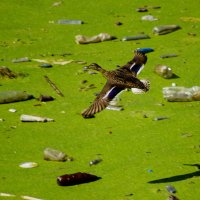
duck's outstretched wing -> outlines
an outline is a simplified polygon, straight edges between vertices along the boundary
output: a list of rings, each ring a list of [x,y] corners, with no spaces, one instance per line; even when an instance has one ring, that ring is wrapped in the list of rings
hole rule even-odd
[[[127,71],[131,71],[129,72],[133,73],[134,76],[136,76],[141,72],[144,67],[144,66],[147,61],[147,56],[144,54],[136,51],[135,54],[134,58],[126,64],[120,68]]]
[[[94,117],[94,114],[101,111],[106,108],[109,104],[110,101],[120,92],[125,88],[121,87],[118,87],[114,85],[112,85],[108,80],[107,82],[104,86],[102,90],[96,98],[92,104],[89,108],[82,112],[82,116],[85,118],[90,118]]]

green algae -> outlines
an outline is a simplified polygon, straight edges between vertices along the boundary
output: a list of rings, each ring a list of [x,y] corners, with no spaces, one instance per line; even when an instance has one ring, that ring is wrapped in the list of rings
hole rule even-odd
[[[200,63],[199,40],[198,34],[200,30],[198,21],[183,21],[181,17],[190,17],[195,19],[199,17],[198,2],[185,0],[181,4],[176,1],[167,2],[153,1],[105,1],[64,1],[59,7],[52,7],[53,1],[18,1],[14,0],[8,1],[2,0],[0,4],[1,26],[0,43],[0,65],[8,67],[15,72],[29,74],[28,76],[15,79],[0,80],[0,90],[19,90],[26,91],[36,97],[42,94],[54,96],[55,101],[44,103],[39,102],[35,99],[29,101],[6,104],[0,106],[0,118],[5,120],[0,122],[0,154],[0,192],[4,192],[19,195],[27,195],[43,199],[53,200],[58,199],[114,199],[141,199],[145,200],[166,199],[169,195],[165,187],[170,184],[174,186],[177,191],[176,196],[183,200],[198,200],[200,182],[198,170],[195,166],[187,166],[183,164],[199,164],[200,143],[199,136],[200,102],[166,102],[162,96],[162,88],[171,85],[174,81],[177,85],[189,87],[199,84],[200,73],[199,68]],[[94,98],[94,93],[99,92],[105,81],[101,74],[91,75],[82,72],[83,65],[72,63],[64,66],[56,65],[48,69],[40,68],[37,62],[12,63],[13,59],[23,57],[57,60],[57,56],[51,56],[68,52],[64,59],[69,60],[83,60],[89,63],[96,62],[106,69],[113,69],[118,65],[122,65],[132,58],[132,51],[139,47],[152,47],[156,51],[148,55],[148,63],[138,78],[151,80],[151,88],[148,93],[141,95],[135,95],[128,91],[124,92],[120,97],[124,110],[120,112],[107,110],[101,112],[93,119],[83,119],[80,114],[90,103]],[[74,173],[79,171],[91,173],[103,178],[97,182],[70,187],[61,187],[56,184],[56,177],[68,173]],[[75,44],[75,35],[81,34],[88,35],[96,35],[102,32],[106,32],[117,37],[117,40],[104,42],[96,44],[80,45]],[[59,163],[43,161],[43,150],[47,147],[57,148],[76,159],[72,162]],[[181,78],[167,80],[156,75],[153,71],[156,64],[166,64]],[[179,24],[183,29],[163,36],[155,36],[152,32],[153,27],[165,24]],[[52,123],[20,123],[20,114],[43,115],[56,120]],[[160,20],[151,22],[139,20],[147,13],[137,13],[135,9],[146,5],[153,6],[158,5],[162,8],[148,11]],[[136,35],[141,32],[150,35],[151,39],[145,40],[122,42],[121,37]],[[86,23],[80,25],[61,25],[50,22],[61,19],[74,19],[82,20]],[[63,93],[65,97],[60,97],[49,85],[44,78],[46,74]],[[17,165],[26,161],[33,161],[39,164],[38,168],[30,169],[22,169]],[[96,88],[80,92],[81,80],[87,80],[89,84],[94,84]],[[104,161],[94,166],[89,166],[89,162],[99,156]],[[177,57],[163,60],[159,56],[170,53],[177,54]],[[153,118],[166,115],[166,120],[154,121]],[[14,113],[8,112],[8,108],[14,108],[18,111]],[[121,26],[114,25],[118,21],[123,22]],[[158,183],[150,183],[148,182],[164,179]],[[196,33],[197,36],[188,35],[188,32]],[[182,137],[188,133],[191,137]],[[9,199],[1,196],[0,199]],[[177,181],[177,176],[182,177]],[[193,173],[193,177],[188,176]]]

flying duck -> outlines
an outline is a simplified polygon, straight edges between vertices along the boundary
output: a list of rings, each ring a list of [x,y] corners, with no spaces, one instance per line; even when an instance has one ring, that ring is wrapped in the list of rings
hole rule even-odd
[[[98,64],[94,63],[93,63],[88,66],[84,68],[89,69],[90,69],[98,71],[107,79],[107,81],[103,88],[94,101],[89,107],[89,108],[85,110],[81,113],[84,118],[93,118],[95,114],[96,113],[101,111],[106,108],[109,104],[109,102],[113,100],[116,95],[125,89],[130,88],[137,88],[145,92],[149,91],[149,82],[143,82],[136,78],[136,77],[141,71],[144,67],[144,65],[147,61],[147,57],[145,53],[151,52],[154,50],[150,48],[140,48],[142,49],[137,49],[134,51],[134,55],[135,54],[133,59],[123,66],[114,70],[110,71],[108,71],[99,66]]]

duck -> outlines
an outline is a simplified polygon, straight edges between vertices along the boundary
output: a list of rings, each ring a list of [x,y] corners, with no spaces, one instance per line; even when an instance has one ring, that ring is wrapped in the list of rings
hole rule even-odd
[[[126,89],[136,88],[146,93],[149,89],[150,84],[149,81],[140,81],[136,76],[140,73],[147,61],[147,56],[144,54],[150,52],[154,51],[153,50],[152,48],[142,48],[140,49],[136,49],[134,52],[134,58],[123,66],[120,67],[114,70],[108,71],[103,68],[96,63],[93,63],[88,66],[85,67],[86,70],[91,69],[100,72],[107,81],[106,82],[101,91],[94,100],[92,104],[85,110],[81,113],[84,119],[85,118],[93,118],[95,114],[105,109],[114,98],[121,92]]]

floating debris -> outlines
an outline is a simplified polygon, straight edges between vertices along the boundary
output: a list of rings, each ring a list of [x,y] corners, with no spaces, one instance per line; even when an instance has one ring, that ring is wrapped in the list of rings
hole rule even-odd
[[[79,172],[77,173],[71,174],[67,174],[57,177],[57,181],[58,185],[63,186],[69,186],[81,184],[86,183],[92,182],[100,179],[100,177],[98,177],[98,176],[86,173]]]
[[[81,20],[69,20],[65,19],[61,19],[57,21],[57,24],[83,24],[85,23]]]
[[[176,193],[176,190],[174,186],[169,185],[167,186],[166,187],[167,191],[171,193]]]
[[[31,60],[27,57],[22,57],[24,58],[13,59],[12,62],[15,63],[26,62],[30,62]]]
[[[31,115],[27,115],[23,114],[20,116],[20,120],[23,122],[53,122],[54,120],[54,119],[43,117],[35,116]]]
[[[136,11],[139,12],[148,12],[148,9],[145,7],[141,8],[137,8]]]
[[[148,8],[153,9],[160,9],[162,7],[160,6],[148,6]]]
[[[119,22],[115,22],[115,25],[120,26],[124,23],[117,21]]]
[[[40,95],[38,99],[38,100],[42,102],[53,101],[55,99],[51,96]]]
[[[54,7],[57,7],[61,5],[63,2],[63,0],[61,1],[55,2],[51,5]]]
[[[0,197],[16,197],[16,195],[7,193],[0,193]]]
[[[179,200],[176,196],[172,195],[171,194],[168,198],[168,200]]]
[[[190,36],[196,36],[196,33],[190,32],[186,33]]]
[[[55,149],[49,148],[45,148],[44,153],[44,160],[51,161],[63,161],[61,162],[68,161],[73,161],[73,158],[66,155],[65,153]]]
[[[125,109],[121,106],[108,105],[106,108],[108,110],[121,111]]]
[[[101,33],[95,36],[89,37],[83,35],[79,35],[75,36],[75,40],[77,44],[83,44],[96,43],[106,41],[112,40],[117,38],[114,36],[112,36],[107,33]]]
[[[23,162],[25,163],[21,163],[19,166],[19,167],[24,168],[33,168],[38,167],[38,163],[34,162]]]
[[[182,17],[179,19],[185,22],[200,22],[200,18],[194,17]]]
[[[64,97],[63,93],[59,90],[57,86],[47,77],[49,76],[44,76],[44,77],[46,80],[50,85],[56,92],[57,94],[63,97]]]
[[[166,58],[177,57],[179,55],[175,54],[164,54],[166,55],[162,55],[159,57],[163,59]]]
[[[53,66],[53,65],[48,63],[44,63],[39,66],[42,68],[52,68]]]
[[[194,86],[190,88],[183,87],[179,86],[176,86],[172,87],[164,87],[162,91],[163,92],[163,96],[167,101],[172,102],[182,102],[195,101],[199,101],[200,99],[200,86]]]
[[[173,77],[173,73],[171,68],[165,65],[162,65],[161,64],[157,65],[154,69],[154,72],[162,77],[166,79],[172,78]]]
[[[0,91],[0,104],[2,104],[14,102],[29,100],[34,98],[33,95],[28,94],[24,91]]]
[[[126,41],[135,40],[146,39],[150,39],[149,35],[143,34],[135,36],[126,36],[122,38],[122,41]]]
[[[90,166],[100,164],[98,163],[102,162],[102,159],[96,159],[89,162],[89,164]]]
[[[25,195],[19,197],[23,198],[21,199],[28,200],[43,200],[41,199],[29,196],[23,196]]]
[[[128,197],[130,196],[133,196],[134,194],[133,193],[129,193],[129,194],[124,195]]]
[[[142,16],[141,19],[141,20],[146,21],[155,21],[159,19],[154,17],[155,16],[149,15],[144,15],[146,16]]]
[[[168,117],[164,116],[158,116],[160,117],[156,117],[155,116],[154,121],[158,121],[162,120],[169,119]]]
[[[180,29],[182,28],[178,25],[163,25],[161,26],[157,26],[153,28],[153,33],[158,35],[162,35],[170,33]]]
[[[65,65],[73,63],[82,64],[86,64],[87,62],[86,61],[76,60],[60,60],[56,61],[56,60],[51,61],[40,59],[32,59],[32,61],[39,62],[40,63],[44,63],[44,66],[46,64],[51,65],[55,64],[56,65]]]
[[[10,108],[8,111],[12,113],[18,112],[17,111],[17,110],[13,108]]]
[[[181,133],[181,136],[185,138],[190,137],[192,137],[194,135],[190,133]]]
[[[8,78],[12,79],[13,78],[17,78],[17,74],[11,71],[8,67],[4,66],[1,66],[0,69],[0,78]]]

